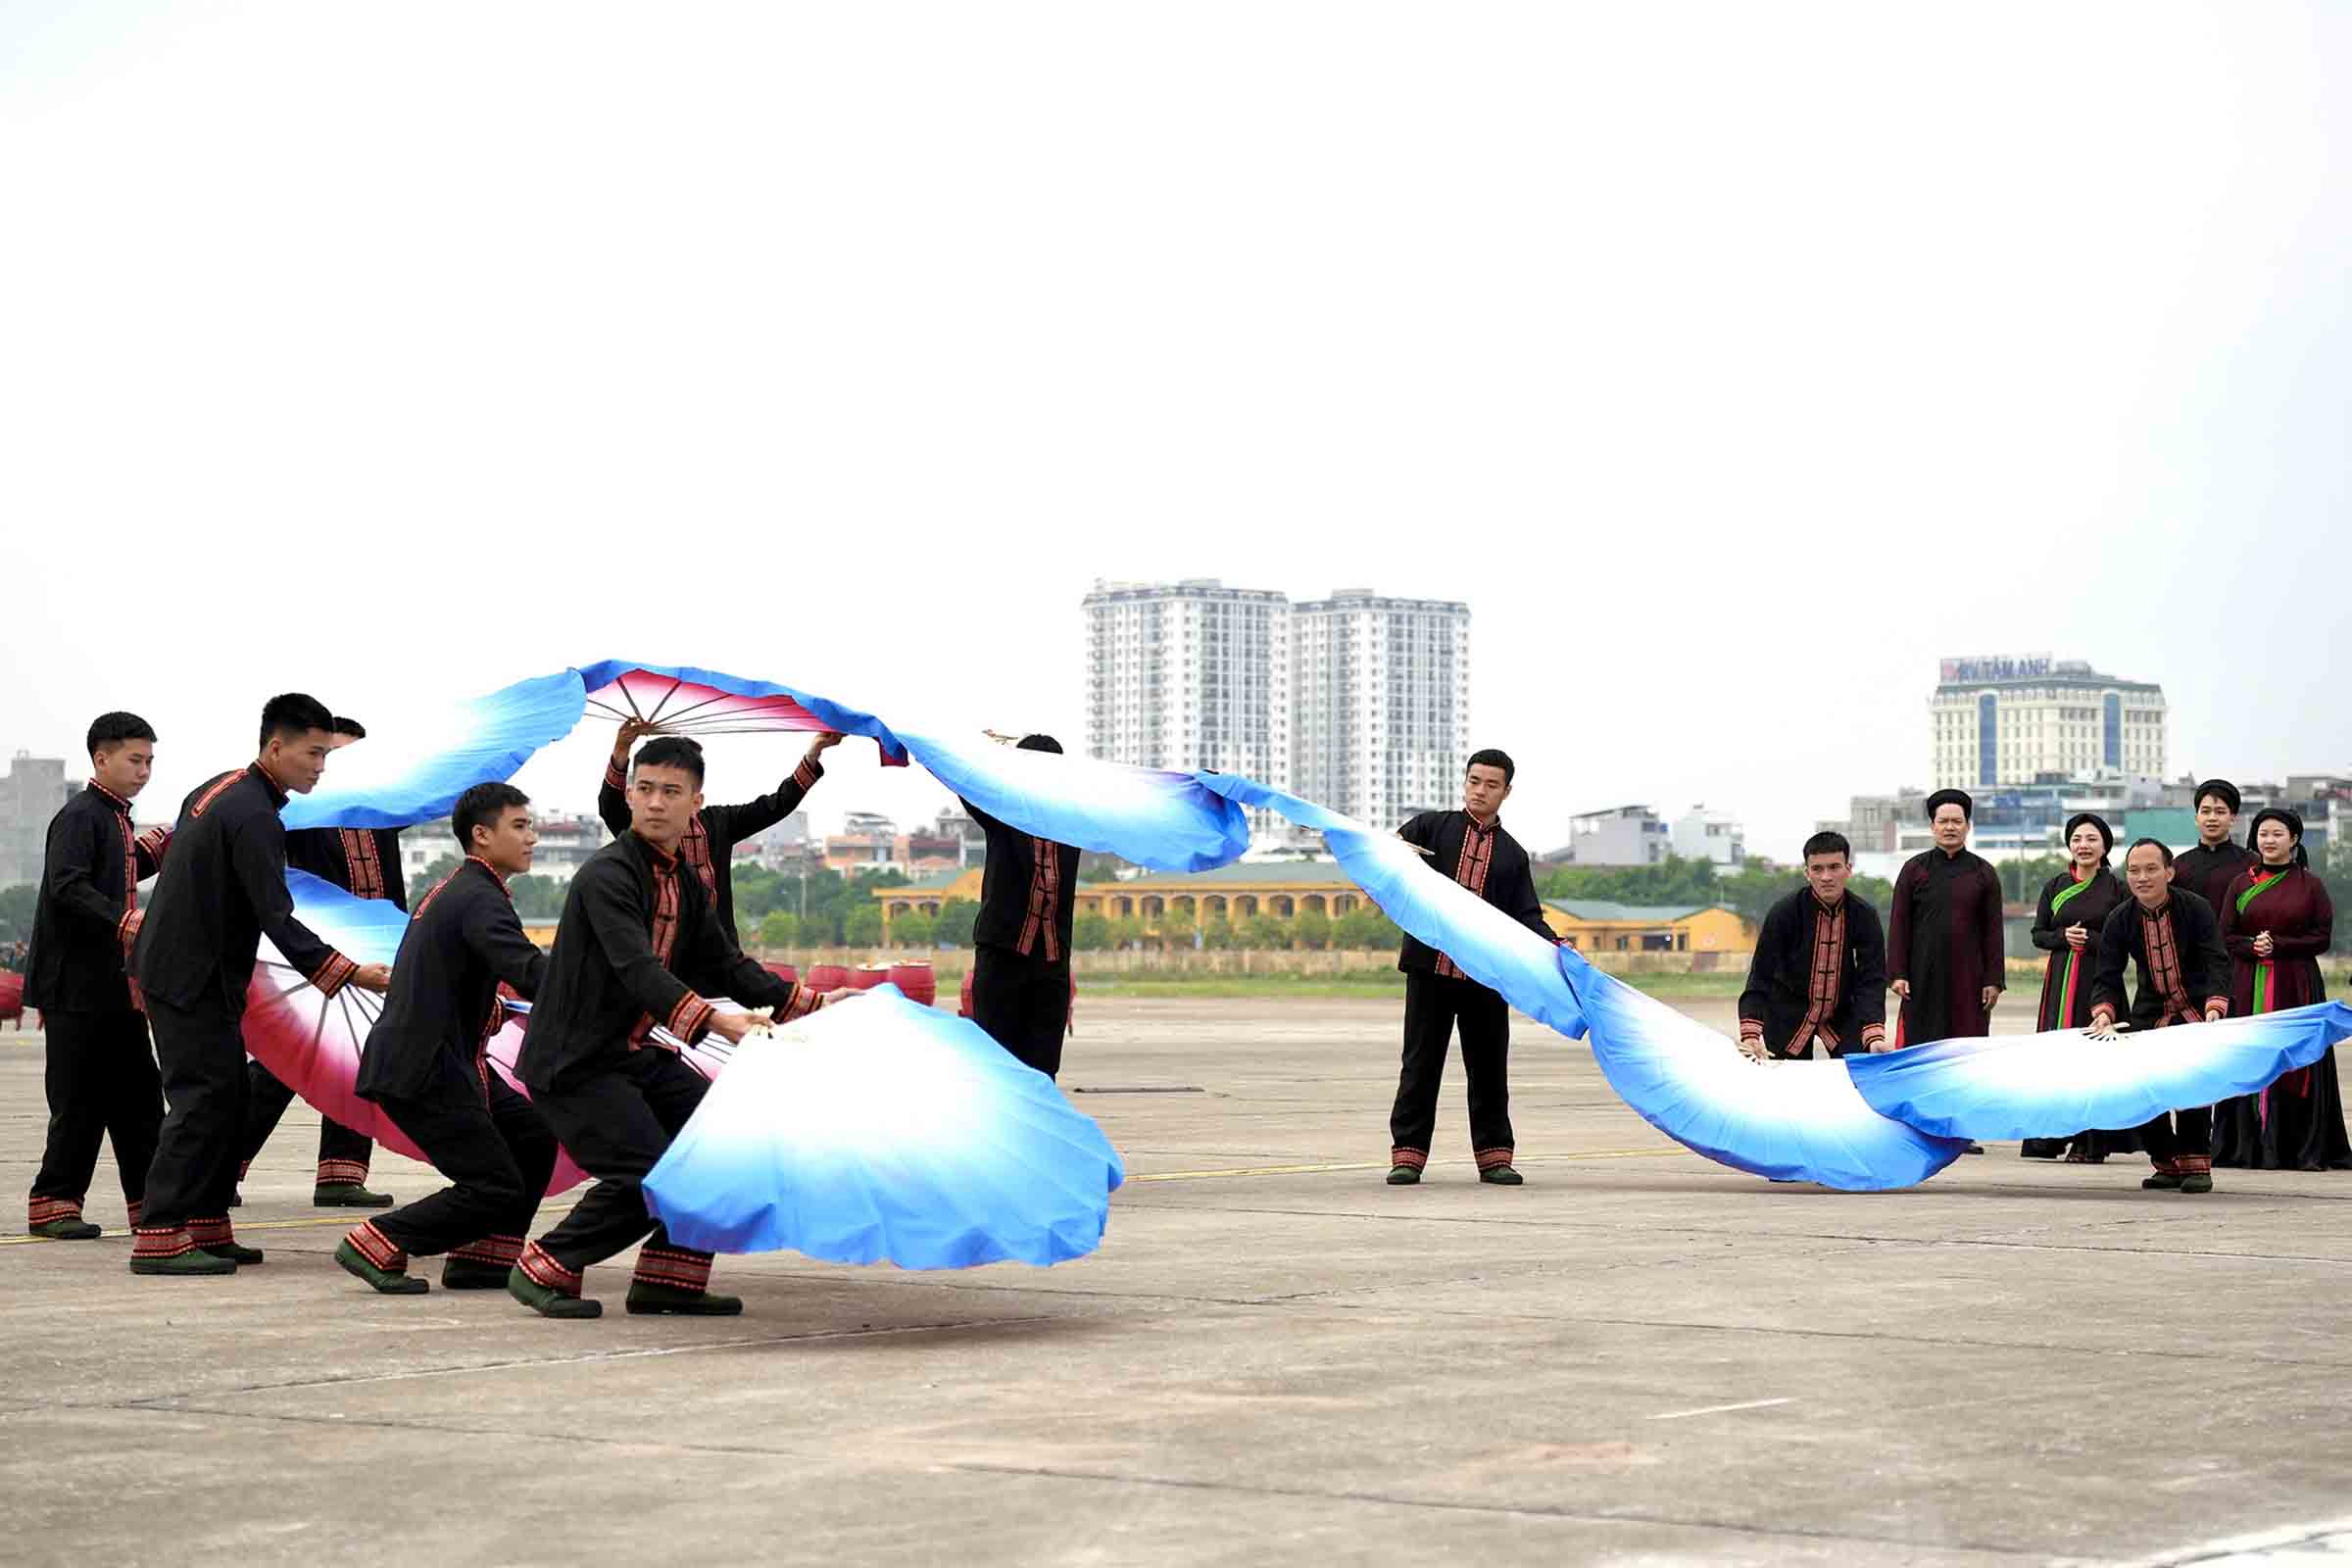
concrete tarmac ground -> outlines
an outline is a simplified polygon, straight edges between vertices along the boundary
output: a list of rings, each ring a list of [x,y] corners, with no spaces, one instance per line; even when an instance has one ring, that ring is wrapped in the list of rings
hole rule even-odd
[[[1083,1004],[1063,1081],[1130,1162],[1102,1251],[1073,1265],[919,1275],[769,1256],[721,1259],[717,1285],[748,1298],[743,1318],[686,1321],[621,1315],[624,1266],[590,1273],[611,1313],[593,1324],[540,1321],[501,1296],[375,1297],[328,1256],[351,1216],[309,1207],[316,1117],[298,1105],[249,1180],[237,1229],[270,1259],[227,1280],[134,1279],[111,1167],[95,1183],[96,1244],[28,1242],[21,1228],[43,1123],[38,1036],[1,1033],[0,1561],[568,1563],[601,1561],[1051,1564],[1466,1561],[1867,1563],[2312,1561],[2352,1507],[2351,1177],[2223,1171],[2210,1198],[2141,1192],[2142,1160],[2053,1166],[1998,1145],[1911,1192],[1859,1196],[1763,1183],[1684,1152],[1614,1098],[1584,1049],[1517,1021],[1513,1103],[1527,1187],[1482,1187],[1470,1166],[1458,1070],[1447,1082],[1437,1161],[1418,1189],[1383,1185],[1398,1026],[1395,1003],[1144,1000]],[[422,1167],[379,1154],[374,1184],[413,1200],[437,1185]],[[1690,1005],[1728,1027],[1728,1004]]]

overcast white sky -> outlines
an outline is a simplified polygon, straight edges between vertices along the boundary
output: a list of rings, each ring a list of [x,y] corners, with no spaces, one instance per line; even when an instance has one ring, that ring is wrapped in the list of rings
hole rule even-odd
[[[2318,5],[83,5],[0,2],[1,748],[72,755],[95,710],[132,707],[165,733],[148,815],[247,755],[261,698],[299,687],[363,717],[396,686],[469,692],[598,657],[696,662],[810,686],[879,710],[926,684],[959,692],[973,722],[1083,735],[1079,600],[1092,578],[1211,575],[1305,597],[1355,584],[1473,604],[1475,738],[1515,752],[1522,783],[1505,818],[1535,848],[1563,841],[1569,811],[1631,801],[1738,810],[1756,850],[1783,855],[1848,795],[1927,778],[1926,700],[1940,655],[2048,651],[2167,688],[2175,768],[2260,775],[2352,764],[2345,669],[2352,367],[2352,8]],[[877,779],[867,748],[811,804],[919,812],[939,799],[927,780]],[[547,805],[587,807],[607,731],[537,760],[520,779]],[[721,743],[714,797],[765,788],[798,746],[768,738]]]

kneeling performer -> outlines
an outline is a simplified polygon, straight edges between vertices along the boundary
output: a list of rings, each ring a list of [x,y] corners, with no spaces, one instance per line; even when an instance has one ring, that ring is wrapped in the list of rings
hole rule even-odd
[[[565,1148],[597,1184],[553,1231],[526,1247],[507,1281],[511,1295],[547,1317],[595,1317],[602,1306],[580,1296],[582,1270],[645,1239],[625,1303],[629,1311],[725,1315],[741,1311],[741,1299],[707,1291],[712,1254],[674,1246],[647,1209],[641,1185],[706,1094],[710,1081],[652,1036],[657,1025],[690,1045],[711,1032],[738,1043],[760,1021],[749,1014],[719,1012],[704,1000],[703,991],[774,1011],[779,1021],[813,1011],[822,1002],[809,989],[780,980],[747,957],[713,917],[711,896],[680,857],[680,845],[702,805],[703,762],[699,748],[680,738],[662,736],[638,752],[629,787],[631,829],[581,866],[567,892],[546,981],[529,1020],[518,1066],[537,1105]]]
[[[507,783],[482,783],[464,792],[452,812],[452,827],[466,858],[420,904],[402,941],[387,1004],[365,1043],[357,1093],[382,1107],[453,1186],[353,1228],[334,1253],[343,1267],[386,1294],[422,1294],[427,1283],[407,1273],[408,1256],[448,1253],[441,1280],[448,1290],[505,1287],[554,1168],[558,1144],[544,1117],[493,1070],[484,1052],[502,1024],[501,982],[527,1000],[538,996],[548,959],[524,935],[506,884],[531,867],[536,839],[525,794]]]

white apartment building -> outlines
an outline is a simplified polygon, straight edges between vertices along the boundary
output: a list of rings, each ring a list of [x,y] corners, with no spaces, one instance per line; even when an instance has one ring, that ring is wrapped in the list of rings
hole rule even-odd
[[[1292,789],[1300,795],[1376,825],[1390,826],[1420,810],[1457,806],[1470,744],[1470,610],[1459,602],[1385,597],[1366,589],[1348,589],[1291,607],[1293,724]]]
[[[1170,769],[1201,768],[1246,774],[1280,788],[1290,788],[1293,739],[1291,608],[1280,592],[1227,587],[1216,579],[1192,579],[1168,585],[1099,581],[1083,601],[1088,659],[1087,755],[1128,764]]]
[[[2161,686],[2097,673],[2086,662],[2031,657],[1943,660],[1940,679],[1931,699],[1931,772],[1936,788],[1983,789],[2029,784],[2049,775],[2068,777],[2100,769],[2139,777],[2161,777],[2167,769],[2167,709]]]

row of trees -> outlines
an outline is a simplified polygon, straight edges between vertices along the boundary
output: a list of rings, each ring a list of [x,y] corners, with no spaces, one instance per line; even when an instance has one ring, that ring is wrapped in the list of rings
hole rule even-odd
[[[1548,900],[1592,900],[1651,906],[1702,906],[1719,905],[1734,910],[1752,926],[1760,923],[1771,905],[1801,884],[1801,871],[1749,866],[1726,876],[1708,859],[1686,860],[1670,855],[1657,865],[1616,868],[1563,866],[1547,871],[1539,881],[1539,894]],[[1878,878],[1854,877],[1849,890],[1884,910],[1890,905],[1892,885]]]

